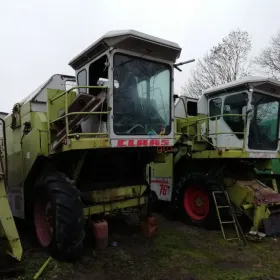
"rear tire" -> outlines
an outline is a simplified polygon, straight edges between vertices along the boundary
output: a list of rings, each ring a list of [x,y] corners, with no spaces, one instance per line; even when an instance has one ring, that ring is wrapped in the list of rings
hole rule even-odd
[[[71,261],[79,257],[85,235],[84,228],[83,205],[81,201],[79,192],[66,176],[58,172],[54,172],[43,176],[37,184],[35,189],[34,210],[33,214],[35,229],[38,241],[41,246],[49,250],[52,256],[58,260],[65,261]]]

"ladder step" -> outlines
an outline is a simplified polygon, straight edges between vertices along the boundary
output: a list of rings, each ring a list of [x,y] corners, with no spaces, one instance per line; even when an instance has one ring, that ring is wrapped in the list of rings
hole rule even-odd
[[[233,240],[240,240],[240,238],[227,238],[228,241]]]
[[[211,193],[218,194],[224,194],[224,192],[222,191],[214,191]]]
[[[225,221],[220,223],[224,224],[232,224],[236,222],[234,221]]]

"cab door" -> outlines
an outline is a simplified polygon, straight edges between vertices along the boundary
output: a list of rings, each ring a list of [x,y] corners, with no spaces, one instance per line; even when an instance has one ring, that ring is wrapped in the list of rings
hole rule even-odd
[[[220,148],[239,149],[243,148],[244,144],[244,139],[245,123],[244,118],[242,114],[248,102],[248,96],[246,92],[242,92],[238,93],[235,93],[214,98],[209,100],[209,136],[212,140],[213,145]]]

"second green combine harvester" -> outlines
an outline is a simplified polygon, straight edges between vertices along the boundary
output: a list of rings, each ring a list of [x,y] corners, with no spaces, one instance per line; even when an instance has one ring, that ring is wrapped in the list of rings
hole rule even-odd
[[[44,247],[49,248],[55,257],[61,259],[71,259],[80,250],[84,237],[84,217],[100,216],[126,209],[134,209],[145,215],[150,195],[149,184],[146,180],[146,165],[152,161],[157,161],[157,146],[173,146],[174,136],[173,85],[173,66],[181,51],[177,44],[132,30],[109,32],[68,63],[76,72],[76,77],[61,75],[54,75],[47,81],[22,101],[14,106],[12,113],[5,118],[7,141],[8,178],[10,203],[14,216],[22,219],[33,218],[38,241]],[[66,85],[77,83],[78,87],[66,91]],[[164,130],[164,136],[160,135]]]
[[[179,211],[188,222],[208,228],[213,228],[220,223],[222,230],[225,223],[237,223],[237,217],[244,215],[251,220],[252,225],[249,236],[264,237],[263,232],[268,235],[280,234],[280,196],[275,183],[269,187],[258,180],[256,174],[256,170],[271,170],[271,160],[280,158],[279,145],[279,118],[280,82],[260,77],[248,77],[248,78],[226,84],[206,90],[200,99],[195,99],[181,96],[175,106],[176,142],[172,152],[166,151],[166,163],[155,163],[150,165],[151,183],[151,188],[158,199],[167,202],[171,207],[172,211]]]

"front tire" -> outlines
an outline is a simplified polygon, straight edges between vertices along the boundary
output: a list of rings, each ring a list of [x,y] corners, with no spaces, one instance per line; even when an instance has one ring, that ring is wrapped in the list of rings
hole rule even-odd
[[[185,183],[181,189],[178,201],[179,207],[182,219],[185,223],[193,225],[199,227],[203,227],[206,229],[219,229],[219,224],[217,216],[217,212],[213,198],[212,192],[216,190],[220,190],[219,186],[217,185],[202,179],[203,180],[191,180],[185,181]],[[224,199],[219,197],[218,202],[219,205],[223,205],[225,203]]]
[[[36,186],[35,190],[34,209],[34,214],[33,212],[35,229],[38,241],[42,247],[48,249],[53,257],[62,261],[70,261],[76,259],[80,254],[80,253],[85,235],[84,228],[83,205],[81,201],[79,192],[73,185],[67,177],[58,172],[54,172],[54,173],[43,176]]]

